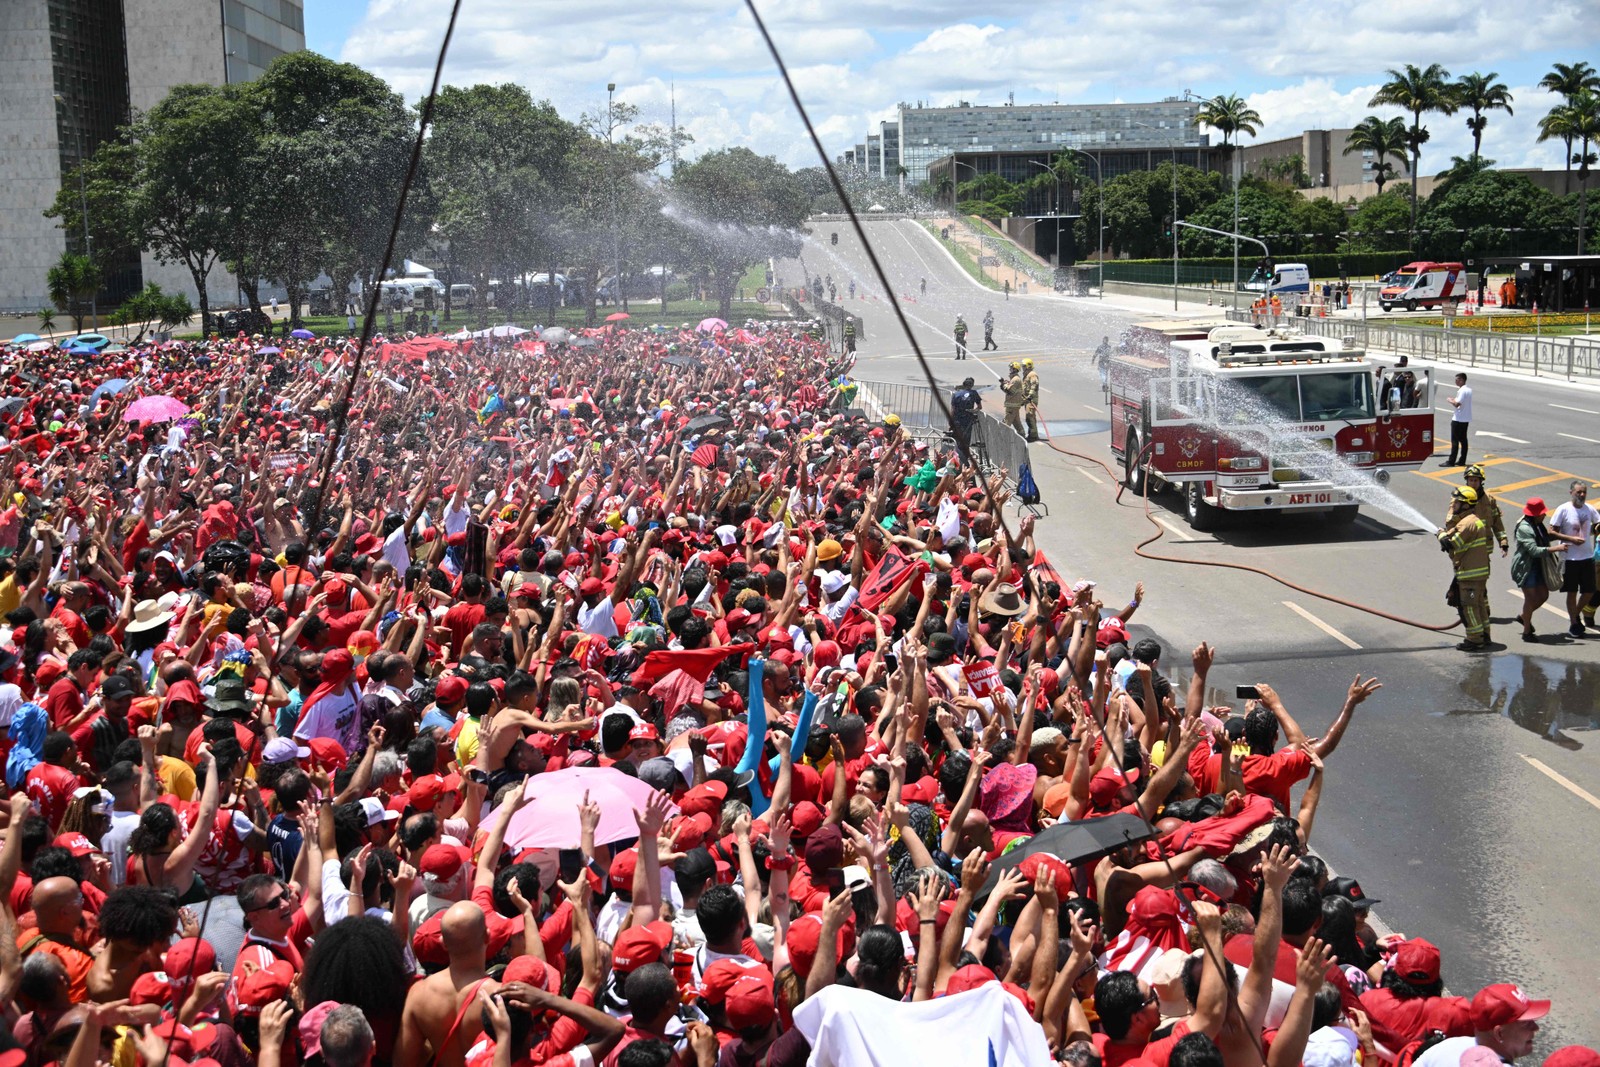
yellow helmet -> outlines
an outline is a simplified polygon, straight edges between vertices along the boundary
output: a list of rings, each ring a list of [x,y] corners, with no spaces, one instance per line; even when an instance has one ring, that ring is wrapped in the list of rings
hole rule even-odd
[[[1013,361],[1009,363],[1009,368],[1012,370],[1017,370],[1021,369],[1021,365],[1018,361]]]
[[[1023,367],[1030,370],[1034,367],[1034,363],[1032,359],[1024,359],[1022,362]]]
[[[885,416],[885,425],[892,427],[898,426],[902,423],[900,417],[896,414],[891,413]]]
[[[1476,490],[1470,487],[1464,486],[1456,489],[1453,494],[1454,498],[1470,506],[1475,505],[1478,500],[1478,494]]]

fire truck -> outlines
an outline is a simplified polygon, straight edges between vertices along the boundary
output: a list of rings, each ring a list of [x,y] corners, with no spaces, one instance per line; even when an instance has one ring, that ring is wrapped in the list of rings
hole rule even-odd
[[[1387,387],[1384,372],[1350,341],[1237,324],[1213,325],[1197,336],[1202,323],[1152,323],[1132,330],[1133,342],[1110,362],[1111,443],[1128,487],[1137,494],[1169,488],[1182,493],[1186,518],[1195,531],[1211,530],[1224,512],[1324,511],[1334,523],[1347,524],[1357,517],[1363,487],[1386,484],[1394,471],[1418,468],[1433,452],[1433,382],[1426,372],[1402,392]],[[1402,394],[1410,406],[1402,408],[1392,399]]]

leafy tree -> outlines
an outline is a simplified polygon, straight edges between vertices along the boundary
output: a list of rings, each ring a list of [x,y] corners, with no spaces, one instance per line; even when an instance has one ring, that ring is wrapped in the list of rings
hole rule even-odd
[[[445,255],[449,278],[470,278],[485,295],[493,278],[501,279],[500,299],[503,307],[515,291],[511,280],[542,269],[554,274],[560,218],[554,206],[566,172],[569,152],[581,135],[577,127],[561,118],[549,101],[535,102],[525,88],[512,84],[464,87],[444,86],[436,100],[433,123],[425,149],[429,184],[438,201],[433,237]]]
[[[193,308],[184,294],[166,294],[156,282],[149,282],[143,290],[128,299],[118,308],[114,320],[120,326],[139,327],[131,343],[137,343],[152,326],[168,329],[184,324],[193,314]]]
[[[1473,160],[1480,159],[1482,134],[1488,120],[1485,112],[1497,109],[1505,110],[1509,116],[1514,114],[1511,105],[1514,98],[1506,85],[1495,80],[1499,75],[1495,72],[1485,74],[1474,72],[1458,78],[1453,88],[1459,108],[1471,111],[1471,117],[1466,120],[1466,125],[1473,136]]]
[[[1264,160],[1258,166],[1259,176],[1268,181],[1275,182],[1291,188],[1299,189],[1310,187],[1310,179],[1307,173],[1303,154],[1295,153],[1291,155]]]
[[[1328,197],[1309,199],[1302,197],[1296,208],[1292,223],[1300,237],[1299,252],[1304,253],[1331,253],[1338,250],[1341,234],[1348,228],[1347,217],[1343,208]]]
[[[47,276],[47,289],[50,297],[57,307],[73,319],[75,333],[83,333],[83,320],[88,313],[90,302],[102,283],[102,271],[91,257],[65,251],[57,263],[48,269]]]
[[[1233,155],[1237,148],[1235,138],[1240,134],[1256,135],[1263,120],[1258,112],[1248,106],[1242,98],[1236,95],[1217,95],[1203,102],[1197,116],[1197,122],[1218,131],[1223,137],[1222,149],[1229,166],[1228,171],[1231,177]]]
[[[1569,104],[1577,93],[1600,91],[1600,75],[1587,61],[1572,64],[1554,63],[1551,71],[1541,79],[1539,86],[1551,93],[1561,96],[1564,104]],[[1564,192],[1571,193],[1572,146],[1576,135],[1569,131],[1570,123],[1567,116],[1551,121],[1555,116],[1556,108],[1541,121],[1539,141],[1559,139],[1565,142],[1564,164],[1566,172]]]
[[[1429,199],[1419,223],[1417,252],[1433,256],[1479,256],[1506,253],[1533,240],[1542,244],[1553,236],[1564,239],[1563,226],[1570,227],[1570,219],[1559,197],[1533,184],[1526,176],[1486,170],[1453,185]]]
[[[1349,236],[1340,250],[1353,253],[1405,250],[1409,247],[1408,240],[1410,209],[1410,199],[1402,190],[1391,190],[1362,201],[1350,216],[1347,225]]]
[[[1158,257],[1171,254],[1170,222],[1173,212],[1173,168],[1169,160],[1151,171],[1133,172],[1105,180],[1104,189],[1106,244],[1109,255],[1126,255],[1130,258]],[[1222,199],[1225,187],[1223,176],[1180,165],[1177,169],[1178,218],[1202,221],[1196,213]],[[1092,247],[1084,220],[1098,220],[1101,190],[1091,184],[1082,189],[1078,241],[1080,247]],[[1192,232],[1183,236],[1184,247],[1200,239]],[[1231,205],[1227,219],[1231,225]]]
[[[1580,188],[1578,223],[1577,254],[1584,255],[1586,231],[1587,182],[1593,165],[1597,162],[1595,153],[1591,152],[1591,145],[1600,141],[1600,94],[1585,90],[1574,94],[1566,108],[1570,115],[1569,126],[1574,138],[1580,142],[1580,151],[1572,156],[1572,162],[1577,163]]]
[[[741,147],[707,153],[691,164],[679,168],[672,192],[697,224],[692,231],[694,253],[710,272],[722,317],[727,318],[737,280],[750,265],[771,256],[791,256],[799,253],[799,232],[809,212],[810,200],[803,185],[781,163]]]
[[[1430,201],[1437,199],[1448,192],[1451,187],[1460,182],[1468,180],[1480,173],[1492,169],[1496,161],[1479,156],[1469,157],[1451,156],[1451,166],[1435,176],[1438,180],[1430,197]]]
[[[1395,169],[1388,161],[1390,156],[1405,162],[1404,150],[1406,143],[1406,133],[1403,120],[1398,118],[1385,119],[1371,114],[1351,130],[1342,154],[1347,155],[1357,151],[1371,151],[1374,157],[1373,172],[1379,196],[1383,195],[1383,188]]]
[[[976,177],[957,186],[958,210],[970,214],[976,214],[995,221],[1020,211],[1025,201],[1025,195],[1022,187],[1007,180],[996,172],[983,172]]]
[[[1418,203],[1417,186],[1421,146],[1429,139],[1429,132],[1422,124],[1422,116],[1427,113],[1452,114],[1458,109],[1457,98],[1449,83],[1450,73],[1440,64],[1434,63],[1423,69],[1408,63],[1403,70],[1388,69],[1389,81],[1383,84],[1369,102],[1368,107],[1398,106],[1412,115],[1412,124],[1407,133],[1407,142],[1411,155],[1412,228],[1415,232]]]
[[[1305,202],[1299,193],[1289,187],[1252,176],[1244,176],[1239,185],[1240,232],[1266,241],[1275,257],[1303,252],[1296,215]],[[1230,255],[1233,243],[1229,238],[1186,229],[1181,236],[1181,252],[1189,257]],[[1186,217],[1189,222],[1231,232],[1234,226],[1232,196],[1220,196]],[[1246,252],[1251,246],[1241,246]]]

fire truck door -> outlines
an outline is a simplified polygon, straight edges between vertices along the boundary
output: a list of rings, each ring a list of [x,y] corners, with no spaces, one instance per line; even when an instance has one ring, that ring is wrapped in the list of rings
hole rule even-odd
[[[1152,380],[1150,384],[1151,438],[1156,444],[1149,465],[1164,474],[1179,478],[1214,472],[1216,465],[1216,434],[1214,424],[1214,382],[1203,375]]]
[[[1404,368],[1414,376],[1414,386],[1410,383],[1398,391],[1404,406],[1388,411],[1380,402],[1374,445],[1376,468],[1380,471],[1415,469],[1432,456],[1434,448],[1434,368]]]

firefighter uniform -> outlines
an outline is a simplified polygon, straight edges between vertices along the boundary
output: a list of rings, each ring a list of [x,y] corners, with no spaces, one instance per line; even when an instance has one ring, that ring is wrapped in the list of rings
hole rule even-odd
[[[1483,487],[1484,471],[1480,465],[1472,464],[1464,469],[1464,478],[1470,482],[1475,479],[1478,485],[1468,485],[1477,493],[1477,500],[1471,511],[1485,524],[1497,545],[1504,551],[1510,548],[1500,509],[1492,495]]]
[[[853,318],[846,318],[843,330],[843,342],[845,353],[854,353],[856,350],[856,331]]]
[[[1458,594],[1458,612],[1466,632],[1466,639],[1456,647],[1465,651],[1476,651],[1486,649],[1490,641],[1488,600],[1491,542],[1488,526],[1471,510],[1478,502],[1478,494],[1468,486],[1457,490],[1450,525],[1438,534],[1441,546],[1451,557]]]
[[[1024,371],[1023,402],[1026,409],[1027,429],[1026,438],[1030,443],[1038,440],[1037,420],[1040,391],[1040,382],[1039,377],[1033,367],[1033,360],[1023,360]]]
[[[969,329],[963,318],[958,315],[953,330],[956,347],[956,360],[967,359],[966,338]]]
[[[1026,433],[1021,417],[1025,385],[1021,365],[1013,361],[1010,365],[1010,374],[1001,385],[1005,400],[1005,424],[1013,429],[1021,436]]]

